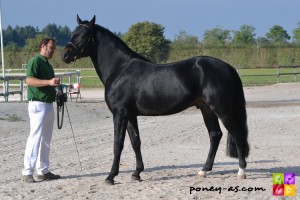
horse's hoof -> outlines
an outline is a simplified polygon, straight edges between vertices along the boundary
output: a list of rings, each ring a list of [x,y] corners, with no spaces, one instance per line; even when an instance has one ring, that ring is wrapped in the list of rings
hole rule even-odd
[[[239,175],[236,177],[240,180],[246,179],[246,175],[244,173],[243,175]]]
[[[199,177],[204,178],[206,177],[206,172],[204,171],[199,171],[198,174]]]
[[[139,175],[135,176],[137,175],[133,175],[131,176],[132,180],[136,181],[140,181],[141,179],[141,177]]]
[[[110,185],[114,185],[114,180],[106,179],[105,182],[106,184]]]

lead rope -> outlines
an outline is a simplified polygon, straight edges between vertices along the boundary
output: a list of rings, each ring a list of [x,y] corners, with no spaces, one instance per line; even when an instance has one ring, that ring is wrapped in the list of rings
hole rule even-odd
[[[80,166],[80,174],[82,171],[82,166],[80,158],[78,149],[76,141],[75,136],[72,125],[70,118],[70,116],[68,110],[67,105],[65,102],[65,106],[67,113],[70,125],[73,136],[74,141],[76,149],[79,162]]]

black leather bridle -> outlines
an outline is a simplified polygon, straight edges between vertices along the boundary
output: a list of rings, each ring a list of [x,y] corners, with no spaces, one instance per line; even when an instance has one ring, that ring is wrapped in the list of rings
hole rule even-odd
[[[75,49],[76,52],[79,52],[79,55],[74,56],[74,61],[75,61],[80,58],[81,58],[81,54],[83,53],[84,49],[82,48],[80,48],[72,42],[70,40],[67,44],[71,46]],[[95,36],[92,36],[88,38],[87,41],[89,43],[93,44],[95,40],[94,37]],[[84,26],[90,29],[90,27],[88,25],[84,24],[80,24],[78,25]]]

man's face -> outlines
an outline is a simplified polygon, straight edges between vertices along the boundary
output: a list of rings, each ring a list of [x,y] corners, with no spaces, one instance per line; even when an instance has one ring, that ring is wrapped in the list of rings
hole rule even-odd
[[[43,45],[42,45],[40,53],[46,58],[48,59],[52,58],[53,55],[56,47],[55,41],[54,43],[51,39],[48,43],[49,44]]]

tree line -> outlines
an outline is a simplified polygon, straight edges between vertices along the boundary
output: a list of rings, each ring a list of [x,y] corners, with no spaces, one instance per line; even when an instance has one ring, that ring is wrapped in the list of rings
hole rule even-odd
[[[64,46],[69,40],[71,35],[71,31],[69,27],[65,26],[64,27],[56,25],[57,24],[48,24],[47,26],[40,31],[38,27],[28,26],[23,27],[17,26],[14,28],[9,25],[7,28],[3,30],[3,41],[5,49],[9,51],[9,50],[13,49],[15,51],[26,51],[37,50],[35,49],[28,48],[28,44],[30,46],[32,42],[32,40],[40,38],[45,36],[49,37],[54,38],[57,40],[57,45],[62,46]]]
[[[162,25],[146,21],[133,24],[126,33],[115,33],[132,49],[154,62],[160,63],[171,62],[204,53],[214,56],[224,57],[224,55],[215,54],[216,49],[228,51],[228,49],[242,49],[247,50],[252,49],[267,49],[271,50],[280,48],[281,50],[288,48],[297,49],[300,45],[300,21],[297,26],[293,31],[293,36],[289,35],[286,30],[279,25],[275,25],[271,27],[264,37],[256,37],[255,28],[249,25],[244,25],[240,26],[239,30],[228,30],[218,27],[205,31],[201,40],[196,36],[189,34],[185,31],[180,31],[172,41],[164,37],[164,28]],[[59,26],[55,24],[49,24],[40,31],[37,27],[29,26],[22,27],[18,26],[14,27],[8,26],[3,32],[4,50],[9,53],[7,57],[9,65],[20,65],[15,63],[22,59],[13,58],[21,51],[25,56],[38,51],[37,47],[38,43],[42,37],[51,37],[57,40],[58,48],[62,48],[69,40],[71,36],[71,31],[69,27],[65,26]],[[57,64],[64,65],[58,61]],[[238,50],[232,52],[238,52]],[[274,63],[275,61],[269,61]]]

